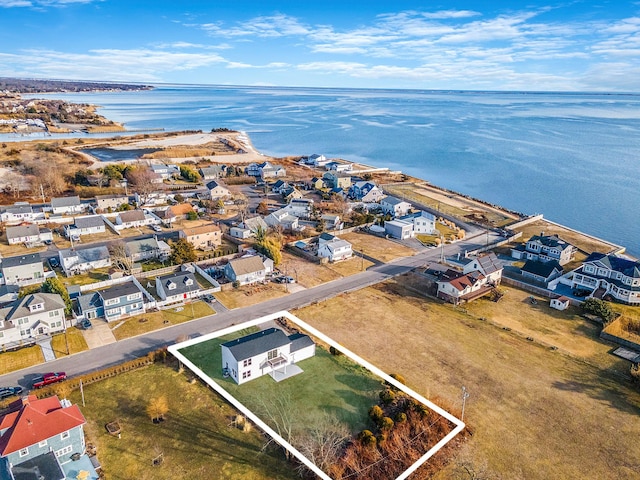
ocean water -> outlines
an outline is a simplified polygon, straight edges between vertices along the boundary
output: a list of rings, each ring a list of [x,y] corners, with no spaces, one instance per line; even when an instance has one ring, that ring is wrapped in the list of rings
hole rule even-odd
[[[434,184],[495,203],[526,214],[542,213],[549,219],[625,246],[629,254],[640,256],[640,95],[612,94],[524,93],[395,90],[378,90],[166,85],[150,91],[51,95],[56,98],[102,105],[101,113],[112,120],[124,122],[128,129],[202,130],[223,127],[246,131],[257,149],[271,156],[306,155],[316,153],[398,170],[427,180]]]

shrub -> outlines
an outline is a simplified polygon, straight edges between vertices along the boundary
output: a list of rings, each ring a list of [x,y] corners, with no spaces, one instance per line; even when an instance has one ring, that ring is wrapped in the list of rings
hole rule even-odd
[[[342,355],[342,351],[341,353],[339,350],[332,346],[330,346],[329,351],[332,354],[330,355],[338,356]]]
[[[589,298],[583,302],[582,309],[586,312],[600,317],[606,324],[614,319],[616,315],[614,311],[609,303],[603,300],[595,298]]]
[[[380,422],[379,428],[383,431],[388,431],[392,429],[394,425],[394,421],[389,417],[383,417]]]
[[[396,395],[394,391],[388,388],[380,392],[380,400],[386,405],[392,404],[395,399]]]
[[[395,421],[398,425],[407,421],[407,416],[404,412],[400,412],[396,415],[395,420]]]
[[[368,413],[369,417],[377,424],[380,422],[383,417],[384,412],[383,411],[378,405],[373,405],[375,406],[371,407]]]
[[[640,382],[640,364],[633,364],[630,369],[630,373],[633,379],[636,381]]]
[[[371,447],[375,447],[377,442],[376,438],[370,430],[363,430],[358,436],[358,440],[365,446]]]

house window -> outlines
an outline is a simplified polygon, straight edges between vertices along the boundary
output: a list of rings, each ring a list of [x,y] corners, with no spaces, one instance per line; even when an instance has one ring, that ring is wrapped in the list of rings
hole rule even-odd
[[[277,356],[277,349],[275,349],[273,350],[268,352],[267,356],[268,360],[272,360],[276,358]]]
[[[112,305],[119,303],[119,299],[117,298],[113,298],[115,299],[109,299],[105,301],[105,305],[107,306]]]
[[[136,300],[134,299],[140,298],[141,293],[136,293],[127,296],[127,300]]]
[[[29,450],[27,446],[26,448],[21,449],[19,452],[19,456],[22,457],[23,457],[29,454]]]
[[[245,359],[243,362],[243,367],[246,367],[252,365],[252,360],[251,358],[249,359]]]
[[[119,309],[115,308],[117,309],[111,309],[107,310],[107,314],[110,315],[117,315],[119,313]]]
[[[131,309],[136,309],[140,308],[140,304],[138,303],[133,303],[135,304],[131,304]]]
[[[38,444],[39,447],[45,447],[47,444],[47,440],[42,440],[44,441],[40,441]]]
[[[62,433],[61,432],[60,437],[63,441],[64,440],[70,437],[70,435],[69,431],[66,431]]]
[[[55,316],[59,316],[59,310],[57,310],[49,312],[49,317],[51,318]]]
[[[250,370],[248,371],[243,372],[243,376],[242,377],[243,379],[250,378],[251,376],[251,372]]]
[[[57,451],[56,450],[55,455],[56,457],[60,457],[66,454],[72,453],[73,447],[72,445],[69,445]]]

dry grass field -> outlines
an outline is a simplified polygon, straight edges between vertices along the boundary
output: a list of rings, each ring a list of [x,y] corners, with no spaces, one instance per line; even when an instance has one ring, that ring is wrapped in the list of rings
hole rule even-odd
[[[214,293],[216,300],[229,309],[233,309],[257,304],[268,300],[286,295],[285,284],[268,283],[267,284],[249,285],[242,286],[238,288],[224,291]]]
[[[613,358],[602,360],[602,348],[589,326],[573,324],[574,319],[558,317],[561,326],[555,326],[552,318],[544,318],[544,311],[530,308],[509,291],[514,300],[497,304],[498,310],[480,304],[471,316],[449,305],[425,299],[403,287],[401,278],[295,311],[297,315],[385,371],[403,374],[409,385],[428,398],[440,398],[460,408],[462,385],[470,392],[465,418],[473,432],[466,455],[475,468],[481,469],[484,464],[500,479],[594,478],[603,479],[640,478],[640,451],[635,440],[640,434],[640,393],[621,372],[630,367],[627,362]],[[518,322],[536,334],[543,334],[569,349],[572,337],[578,346],[573,349],[588,358],[587,362],[527,339],[523,335],[497,327],[491,321]],[[438,478],[472,478],[457,475],[458,470],[453,465]],[[480,321],[475,315],[485,315],[489,321]],[[368,305],[372,308],[354,308],[354,305]]]
[[[358,232],[350,232],[339,237],[351,243],[354,254],[359,255],[363,250],[365,255],[376,259],[385,263],[400,257],[412,256],[416,251],[410,248],[390,240],[385,239],[374,235]]]
[[[587,253],[596,252],[609,253],[614,247],[612,244],[589,237],[555,224],[550,223],[542,219],[519,228],[515,228],[515,232],[520,231],[523,233],[521,240],[525,242],[533,235],[539,235],[542,231],[546,235],[552,235],[557,234],[562,239],[572,244]]]

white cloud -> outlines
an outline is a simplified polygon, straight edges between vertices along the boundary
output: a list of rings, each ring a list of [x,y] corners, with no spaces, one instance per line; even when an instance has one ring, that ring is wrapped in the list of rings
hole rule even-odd
[[[226,27],[220,22],[202,24],[198,26],[211,35],[215,35],[225,37],[244,37],[248,36],[265,38],[274,37],[305,35],[309,33],[308,28],[299,22],[296,18],[282,14],[277,14],[270,16],[259,16],[247,21],[238,23],[234,26],[230,27]]]
[[[91,3],[95,1],[103,1],[101,0],[35,0],[31,1],[27,0],[0,0],[0,8],[25,7],[63,7],[72,4],[84,4]]]

